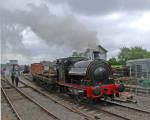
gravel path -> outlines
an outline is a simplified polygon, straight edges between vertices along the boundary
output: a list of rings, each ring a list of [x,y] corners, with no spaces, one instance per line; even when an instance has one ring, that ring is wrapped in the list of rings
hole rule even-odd
[[[54,102],[47,97],[46,97],[35,91],[32,88],[24,87],[23,88],[19,86],[17,87],[24,93],[29,96],[30,96],[30,98],[34,99],[41,105],[53,114],[59,118],[61,118],[61,120],[85,120],[85,118],[81,115],[77,113],[73,112],[59,104]],[[18,104],[22,104],[20,103],[18,102]],[[38,110],[37,113],[39,113]]]
[[[111,115],[107,113],[101,112],[100,110],[90,109],[88,108],[90,107],[84,107],[83,109],[82,105],[80,108],[80,105],[73,104],[73,103],[72,99],[69,99],[71,98],[67,96],[65,97],[64,98],[62,94],[62,96],[59,94],[55,95],[57,94],[51,94],[45,91],[44,92],[48,94],[56,100],[58,101],[62,101],[66,103],[68,105],[74,107],[72,108],[76,108],[84,113],[89,115],[90,116],[94,116],[92,117],[96,119],[107,120],[105,119],[110,120],[117,120],[115,119],[120,120],[122,120],[122,118],[119,118],[115,116]],[[31,85],[31,84],[35,87],[38,89],[41,87],[35,86],[34,85],[34,83],[29,83],[29,81],[24,80],[25,83],[26,81],[26,83]],[[69,102],[69,100],[72,101],[72,102]],[[32,92],[27,92],[30,93]]]
[[[139,96],[135,96],[135,98],[136,98],[138,102],[136,106],[137,106],[144,109],[148,111],[150,111],[150,97],[145,97]]]
[[[114,106],[107,106],[103,108],[105,109],[112,112],[117,113],[123,116],[127,116],[127,118],[132,118],[134,120],[141,120],[141,119],[145,120],[149,120],[150,116],[146,114],[147,115],[140,113],[136,113],[135,111],[125,108],[127,109],[123,109],[117,106],[116,107]],[[150,111],[150,97],[136,96],[133,97],[139,102],[137,104],[129,103],[120,103],[126,106],[133,107],[138,109],[142,109],[146,111]],[[108,120],[110,116],[107,115],[99,112],[100,113],[95,113],[95,111],[90,110],[92,111],[88,112],[88,110],[84,109],[86,110],[82,109],[84,113],[85,112],[91,113],[89,114],[93,115],[91,114],[97,114],[97,116],[100,116],[100,119],[107,118]],[[35,86],[37,85],[33,82],[34,83],[30,83],[32,82],[32,80],[30,81],[29,79],[29,81],[25,79],[24,80],[26,83],[31,84],[33,85],[39,89],[41,87]],[[52,94],[51,95],[52,97]]]
[[[150,114],[136,111],[131,109],[125,108],[121,106],[111,105],[112,106],[107,107],[109,106],[101,107],[101,108],[108,111],[115,113],[117,113],[117,114],[130,119],[133,120],[149,120],[150,116]]]
[[[126,106],[129,106],[141,109],[148,111],[150,111],[150,97],[146,97],[134,95],[134,99],[137,100],[137,104],[131,103],[120,102],[120,104],[122,104]],[[35,87],[38,87],[39,90],[39,87],[37,86],[36,86],[36,85],[33,81],[32,83],[32,78],[26,77],[30,80],[25,80],[27,79],[22,78],[26,83],[34,85]]]
[[[17,120],[17,118],[13,112],[13,110],[12,110],[4,96],[4,93],[3,95],[1,91],[1,120]]]
[[[28,94],[31,98],[36,99],[37,102],[39,103],[54,114],[58,117],[62,119],[63,120],[85,120],[82,116],[69,110],[66,108],[60,105],[59,104],[52,101],[48,98],[44,96],[39,93],[34,91],[30,88],[20,88],[24,93]]]
[[[124,102],[116,102],[122,105],[135,108],[140,109],[145,111],[149,111],[150,113],[150,97],[146,97],[134,95],[134,97],[133,97],[136,101],[137,99],[137,103],[133,103],[129,102],[130,103],[126,102],[128,103]]]
[[[11,89],[5,89],[6,94],[10,97],[9,98],[13,105],[16,110],[20,116],[23,120],[53,120],[48,114],[41,110],[41,108],[32,102],[27,99],[19,93],[13,88],[9,88]],[[6,113],[6,111],[2,109],[2,112]],[[6,110],[8,108],[7,106]]]

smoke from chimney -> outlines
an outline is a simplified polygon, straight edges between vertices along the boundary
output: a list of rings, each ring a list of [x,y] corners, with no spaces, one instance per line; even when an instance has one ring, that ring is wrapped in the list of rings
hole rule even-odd
[[[6,44],[13,49],[16,49],[16,51],[25,53],[26,49],[22,42],[22,37],[20,33],[22,31],[27,28],[29,28],[39,37],[50,47],[54,45],[61,47],[61,46],[66,47],[72,50],[83,50],[84,48],[91,47],[91,48],[96,46],[97,42],[96,33],[94,32],[89,31],[85,26],[77,21],[74,16],[69,16],[63,17],[65,16],[60,16],[52,15],[49,11],[48,7],[44,4],[37,6],[30,4],[29,6],[30,10],[21,10],[11,11],[1,8],[0,13],[0,24],[5,28],[9,29],[9,31],[6,35],[2,35],[4,39],[2,44]],[[13,34],[11,33],[16,32]],[[14,35],[13,36],[13,37],[10,36]]]

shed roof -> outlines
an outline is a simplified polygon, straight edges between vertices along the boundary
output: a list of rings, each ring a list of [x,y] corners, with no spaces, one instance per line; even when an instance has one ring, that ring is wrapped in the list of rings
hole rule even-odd
[[[150,58],[146,58],[144,59],[139,59],[131,60],[127,61],[127,63],[131,63],[142,62],[150,62]]]

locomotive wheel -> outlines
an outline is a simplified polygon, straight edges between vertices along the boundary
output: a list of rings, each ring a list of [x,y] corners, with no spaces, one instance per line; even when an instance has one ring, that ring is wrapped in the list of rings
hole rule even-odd
[[[90,98],[86,98],[88,99],[86,101],[88,105],[94,105],[94,100]]]
[[[113,94],[109,96],[111,99],[112,102],[114,100],[114,96],[116,95]]]
[[[63,86],[59,86],[57,91],[59,92],[57,93],[65,93],[65,90]]]
[[[74,98],[74,103],[76,104],[80,104],[83,100],[83,99],[81,95],[74,95],[73,100]]]
[[[50,92],[54,92],[55,90],[55,86],[51,84],[48,84],[44,87]]]
[[[116,93],[115,95],[116,97],[120,97],[119,93]]]
[[[60,85],[58,88],[58,93],[64,93],[62,91],[62,87]]]

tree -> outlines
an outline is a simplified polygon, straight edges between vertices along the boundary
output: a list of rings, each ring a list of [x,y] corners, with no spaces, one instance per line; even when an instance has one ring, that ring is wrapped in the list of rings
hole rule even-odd
[[[117,65],[118,64],[118,60],[117,62],[116,58],[113,57],[109,59],[109,63],[113,65]]]
[[[74,57],[77,57],[78,55],[78,53],[76,51],[72,53],[73,58]]]
[[[146,50],[140,47],[136,47],[130,48],[124,47],[120,49],[120,52],[118,56],[118,59],[121,64],[124,65],[126,64],[126,61],[136,59],[150,58],[150,52],[149,52]]]
[[[130,59],[131,54],[131,50],[128,48],[124,47],[120,49],[120,54],[119,52],[118,59],[121,61],[126,61]]]
[[[72,57],[84,57],[84,53],[80,52],[76,52],[76,51],[72,53]]]
[[[140,47],[133,47],[135,48],[131,48],[131,54],[130,59],[137,59],[148,58],[148,56],[146,56],[150,53],[148,51]],[[149,55],[149,57],[150,57],[150,56]]]

